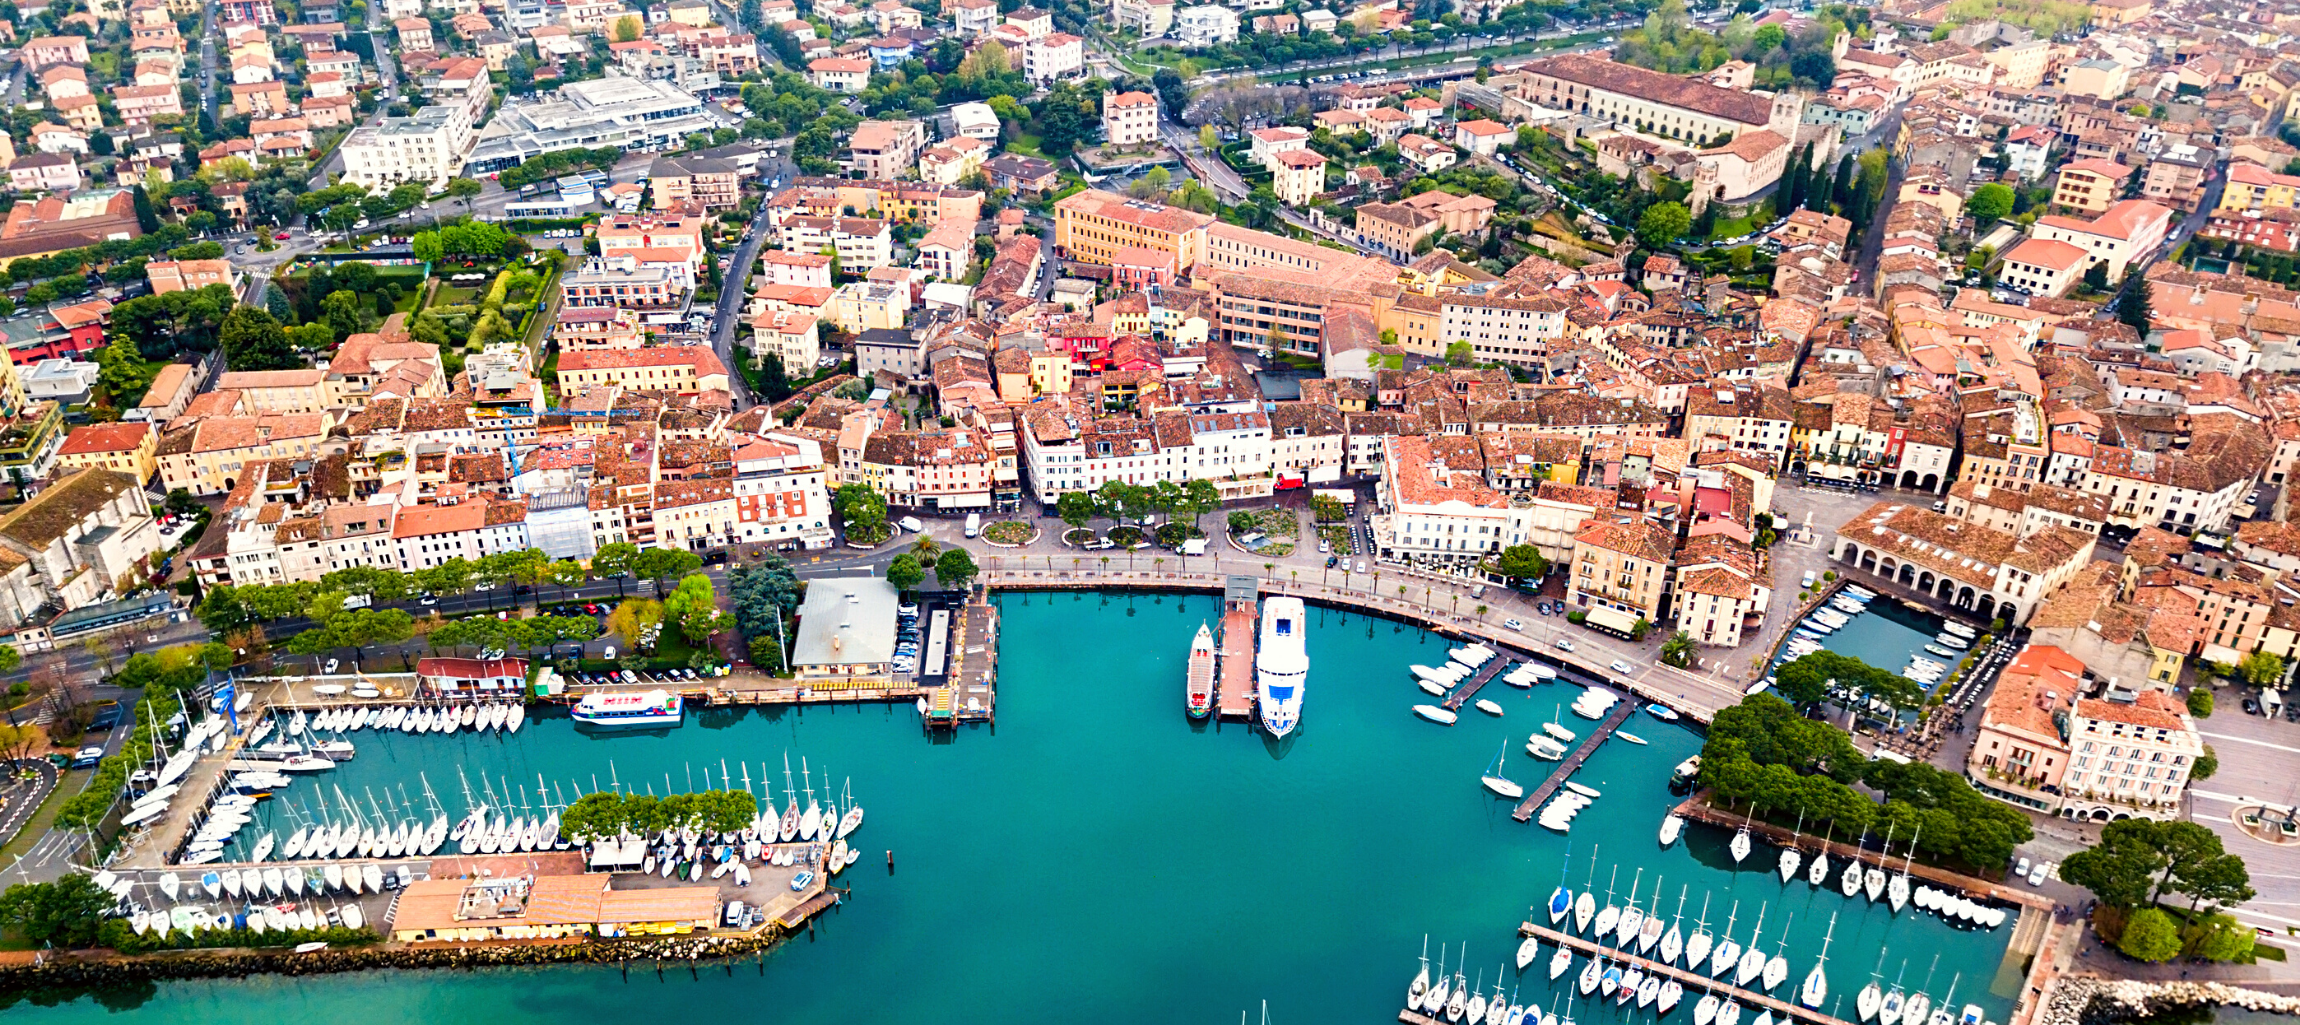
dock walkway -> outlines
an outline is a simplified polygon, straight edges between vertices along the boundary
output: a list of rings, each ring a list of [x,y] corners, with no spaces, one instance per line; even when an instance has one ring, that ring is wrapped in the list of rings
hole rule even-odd
[[[1700,791],[1673,809],[1687,819],[1736,830],[1746,824],[1753,835],[1778,847],[1793,845],[1810,855],[1814,850],[1822,850],[1837,864],[1856,859],[1871,864],[1877,863],[1878,853],[1842,843],[1802,834],[1773,824],[1750,821],[1737,822],[1728,814],[1710,805],[1708,791]],[[2056,904],[2050,897],[2025,889],[2002,885],[1930,866],[1910,863],[1906,869],[1911,879],[2048,913]],[[1884,863],[1889,868],[1893,867],[1889,858]]]
[[[1560,786],[1625,722],[1634,714],[1639,706],[1635,701],[1625,699],[1614,706],[1607,717],[1583,744],[1561,761],[1550,777],[1517,806],[1512,816],[1519,822],[1529,822],[1538,808],[1551,797]]]
[[[1733,1000],[1747,1008],[1771,1011],[1777,1021],[1792,1017],[1816,1025],[1853,1025],[1842,1020],[1801,1005],[1730,985],[1701,973],[1682,969],[1611,948],[1590,940],[1529,922],[1523,922],[1519,934],[1574,948],[1586,955],[1601,955],[1614,962],[1640,969],[1649,976],[1658,975],[1676,980],[1687,988],[1689,1000],[1694,990],[1708,991]],[[1793,989],[1801,984],[1801,976],[1784,983]]]
[[[1225,719],[1252,719],[1255,706],[1254,663],[1258,614],[1256,604],[1249,602],[1231,602],[1223,617],[1220,639],[1220,687],[1218,693],[1218,714]]]
[[[1479,669],[1466,684],[1458,687],[1442,701],[1442,706],[1449,710],[1457,711],[1471,700],[1486,685],[1511,666],[1518,664],[1518,660],[1511,659],[1497,649],[1484,666]]]

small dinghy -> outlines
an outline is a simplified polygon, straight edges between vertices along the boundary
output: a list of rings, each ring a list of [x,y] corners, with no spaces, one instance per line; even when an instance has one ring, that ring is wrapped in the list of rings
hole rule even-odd
[[[1502,716],[1505,712],[1500,705],[1490,700],[1480,699],[1474,703],[1479,710],[1493,716]]]

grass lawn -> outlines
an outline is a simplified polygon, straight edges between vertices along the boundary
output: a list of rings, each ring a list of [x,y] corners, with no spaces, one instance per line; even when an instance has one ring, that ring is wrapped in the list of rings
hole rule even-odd
[[[1041,158],[1046,157],[1040,149],[1041,137],[1018,132],[1007,144],[1007,150]]]
[[[1708,240],[1715,241],[1749,234],[1756,228],[1756,223],[1752,217],[1740,217],[1738,218],[1720,218],[1714,224]]]

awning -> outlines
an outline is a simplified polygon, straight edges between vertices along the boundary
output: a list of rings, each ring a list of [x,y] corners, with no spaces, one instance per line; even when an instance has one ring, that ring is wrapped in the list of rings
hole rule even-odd
[[[1601,605],[1592,605],[1588,610],[1585,619],[1586,625],[1625,636],[1630,635],[1639,618],[1637,615]]]

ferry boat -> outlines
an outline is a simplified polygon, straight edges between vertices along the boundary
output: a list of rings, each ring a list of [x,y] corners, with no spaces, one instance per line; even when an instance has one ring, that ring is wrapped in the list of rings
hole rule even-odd
[[[1202,623],[1192,643],[1189,659],[1186,693],[1187,711],[1192,718],[1202,719],[1209,715],[1214,704],[1215,651],[1213,639],[1209,626]]]
[[[1299,598],[1275,597],[1265,601],[1261,634],[1256,659],[1258,701],[1262,725],[1275,737],[1284,738],[1299,725],[1307,667],[1304,604]]]
[[[597,727],[619,728],[673,726],[683,723],[682,700],[680,696],[658,689],[640,693],[595,693],[584,696],[573,708],[571,716],[577,723]]]

